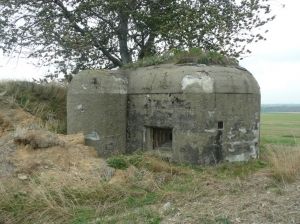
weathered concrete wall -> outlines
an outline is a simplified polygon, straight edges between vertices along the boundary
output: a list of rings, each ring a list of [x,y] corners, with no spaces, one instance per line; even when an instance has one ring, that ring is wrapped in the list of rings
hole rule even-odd
[[[207,126],[208,109],[214,110],[214,96],[210,94],[178,94],[159,94],[137,95],[129,95],[129,102],[128,107],[129,111],[128,122],[128,130],[127,146],[129,151],[134,151],[137,149],[143,149],[148,150],[152,146],[147,144],[147,139],[145,136],[147,133],[147,127],[154,127],[171,128],[173,131],[172,145],[173,159],[179,162],[184,162],[201,163],[200,159],[203,157],[201,154],[204,147],[212,143],[208,140],[213,134],[204,130]]]
[[[153,150],[153,146],[151,142],[151,128],[169,128],[173,131],[171,154],[172,159],[178,162],[182,162],[198,164],[208,164],[226,160],[231,161],[242,161],[257,157],[259,137],[260,90],[258,84],[249,72],[237,68],[216,66],[205,66],[163,65],[137,69],[129,74],[128,103],[127,149],[130,153],[138,149]]]
[[[126,147],[126,131],[127,109],[127,78],[117,72],[99,70],[97,71],[85,71],[74,78],[71,83],[68,91],[67,112],[68,116],[67,120],[68,126],[67,124],[68,133],[73,133],[82,132],[85,134],[86,144],[94,146],[97,150],[99,155],[104,156],[124,152]]]
[[[260,109],[260,90],[256,81],[250,73],[243,69],[234,67],[195,65],[180,65],[167,64],[158,66],[151,66],[128,71],[111,72],[99,71],[90,71],[84,72],[73,80],[68,93],[68,133],[83,131],[86,136],[87,143],[96,147],[100,155],[107,155],[126,151],[133,152],[140,149],[145,150],[158,150],[169,155],[171,159],[178,162],[198,164],[211,164],[223,161],[242,161],[257,157],[258,153]],[[162,139],[168,139],[164,144],[158,144]]]
[[[251,158],[257,158],[259,150],[259,137],[260,115],[260,94],[217,94],[216,99],[216,116],[219,120],[223,120],[227,123],[224,123],[224,130],[222,138],[222,142],[225,160],[230,161],[243,161],[248,160]]]

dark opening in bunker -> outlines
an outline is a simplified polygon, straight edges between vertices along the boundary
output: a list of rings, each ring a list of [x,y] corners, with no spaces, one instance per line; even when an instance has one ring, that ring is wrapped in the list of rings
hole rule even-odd
[[[224,128],[224,126],[223,121],[219,121],[218,124],[218,128],[219,130],[223,130]]]
[[[153,128],[153,149],[160,148],[172,148],[172,137],[173,139],[172,133],[172,129],[170,128]]]

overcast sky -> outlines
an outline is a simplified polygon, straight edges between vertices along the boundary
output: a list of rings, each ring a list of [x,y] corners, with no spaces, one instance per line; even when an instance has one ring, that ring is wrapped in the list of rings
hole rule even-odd
[[[272,0],[276,11],[277,18],[268,25],[269,32],[267,35],[267,41],[257,43],[256,45],[251,46],[252,54],[240,62],[241,65],[249,70],[253,74],[260,84],[262,96],[262,103],[267,104],[272,104],[289,103],[300,104],[300,30],[298,26],[300,19],[300,0]],[[15,79],[30,80],[41,77],[45,74],[46,69],[36,68],[31,65],[21,58],[17,59],[8,59],[0,56],[0,79]],[[285,4],[285,8],[280,7],[281,4]]]
[[[276,103],[294,103],[300,104],[300,30],[297,24],[300,22],[300,15],[299,11],[300,7],[300,0],[275,0],[274,2],[276,9],[277,18],[267,26],[270,31],[267,35],[267,41],[258,43],[251,48],[252,54],[240,62],[241,65],[251,71],[260,84],[262,96],[262,103],[267,103],[271,104]],[[285,8],[280,8],[280,3],[285,4]]]

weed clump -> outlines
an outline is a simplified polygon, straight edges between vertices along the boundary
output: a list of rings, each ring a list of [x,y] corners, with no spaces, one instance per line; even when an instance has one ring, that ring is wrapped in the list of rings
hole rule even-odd
[[[118,157],[112,157],[107,160],[107,164],[111,167],[117,169],[124,169],[128,168],[129,165],[125,158],[121,156],[116,156]]]
[[[175,165],[165,161],[158,157],[152,155],[142,154],[132,154],[134,155],[124,156],[118,156],[112,157],[107,159],[107,164],[111,167],[115,168],[116,169],[126,169],[130,166],[133,166],[139,169],[145,169],[149,171],[154,173],[158,173],[162,172],[169,173],[172,175],[177,174],[184,173],[183,169],[181,169],[177,166],[175,166]]]
[[[299,175],[300,169],[300,147],[298,146],[293,146],[273,145],[269,145],[266,150],[265,154],[265,158],[269,163],[271,167],[272,171],[272,173],[275,179],[282,182],[294,182]]]

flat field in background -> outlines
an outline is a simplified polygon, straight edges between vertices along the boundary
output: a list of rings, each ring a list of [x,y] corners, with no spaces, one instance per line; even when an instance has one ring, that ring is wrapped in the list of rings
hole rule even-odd
[[[296,145],[300,145],[300,113],[261,113],[261,142],[262,144],[266,143],[279,144]]]

